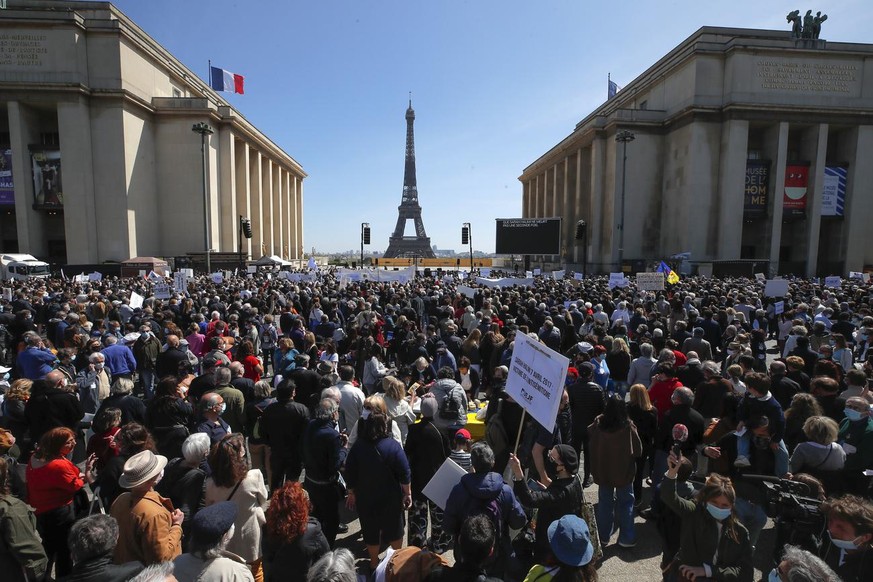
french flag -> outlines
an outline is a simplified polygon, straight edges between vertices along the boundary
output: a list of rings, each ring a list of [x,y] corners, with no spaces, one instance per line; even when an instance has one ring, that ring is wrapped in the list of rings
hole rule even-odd
[[[244,94],[244,77],[226,70],[215,67],[210,67],[211,71],[211,77],[210,82],[211,88],[217,91],[234,92],[232,93]]]

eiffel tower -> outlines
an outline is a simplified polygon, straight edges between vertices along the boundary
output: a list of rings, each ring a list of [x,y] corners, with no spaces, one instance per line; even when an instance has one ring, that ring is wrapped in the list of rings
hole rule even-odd
[[[421,215],[421,208],[418,201],[414,143],[414,132],[413,127],[415,116],[410,97],[409,106],[406,112],[407,130],[404,179],[402,200],[398,208],[399,214],[397,223],[394,232],[389,239],[389,245],[384,254],[384,258],[434,258],[435,255],[430,245],[430,239],[426,234]],[[406,220],[414,220],[415,236],[404,236]]]

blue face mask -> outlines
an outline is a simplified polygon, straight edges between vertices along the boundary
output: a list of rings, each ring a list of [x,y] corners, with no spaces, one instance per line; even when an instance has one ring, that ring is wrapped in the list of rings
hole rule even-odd
[[[861,420],[863,416],[863,413],[849,408],[844,409],[844,413],[847,419],[853,422],[856,421]]]
[[[773,568],[770,572],[768,576],[768,582],[781,582],[777,568]]]
[[[843,550],[853,551],[858,549],[858,545],[852,540],[842,540],[833,538],[832,534],[829,531],[828,534],[833,545]]]
[[[706,508],[710,515],[715,519],[719,521],[722,521],[727,518],[731,515],[732,509],[730,508],[720,508],[716,506],[711,503],[707,503]]]

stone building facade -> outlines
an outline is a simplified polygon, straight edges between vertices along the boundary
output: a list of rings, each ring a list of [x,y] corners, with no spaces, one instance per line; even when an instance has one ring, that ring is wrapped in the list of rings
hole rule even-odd
[[[562,256],[537,259],[579,266],[586,251],[590,268],[605,273],[618,267],[623,171],[625,212],[624,267],[637,269],[646,263],[690,251],[692,263],[706,273],[715,262],[745,260],[758,261],[761,271],[805,275],[844,274],[873,264],[873,177],[873,45],[792,39],[790,32],[703,27],[577,124],[572,133],[527,167],[522,174],[524,217],[563,217]],[[588,248],[573,239],[578,220],[588,223]],[[616,135],[630,130],[634,141],[617,142]]]
[[[241,253],[257,258],[264,254],[295,260],[303,257],[303,169],[296,161],[248,121],[202,80],[111,4],[103,2],[10,1],[0,20],[0,230],[0,252],[25,252],[64,263],[96,263],[138,256],[175,256],[205,251],[205,235],[201,136],[191,130],[194,124],[205,121],[215,132],[207,140],[208,223],[213,251]],[[239,216],[251,217],[254,238],[239,240]]]

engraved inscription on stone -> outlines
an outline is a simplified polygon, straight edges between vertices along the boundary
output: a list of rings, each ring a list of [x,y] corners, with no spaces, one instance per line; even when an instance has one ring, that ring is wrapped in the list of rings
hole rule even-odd
[[[858,66],[853,64],[818,62],[801,62],[778,59],[761,59],[756,62],[756,76],[761,89],[768,90],[810,92],[851,93],[855,91],[859,73]]]
[[[48,52],[46,35],[22,33],[0,33],[0,67],[43,67]]]

